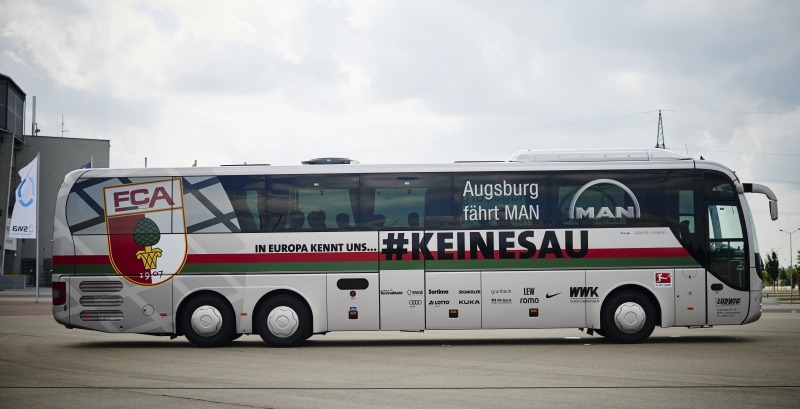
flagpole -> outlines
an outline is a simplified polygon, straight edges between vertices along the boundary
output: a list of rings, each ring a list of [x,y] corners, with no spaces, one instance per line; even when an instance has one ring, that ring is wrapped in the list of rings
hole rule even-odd
[[[12,148],[11,153],[11,160],[9,164],[9,176],[8,181],[9,189],[11,189],[12,178],[14,171],[13,172],[15,159],[14,155],[14,151]],[[5,232],[4,234],[4,242],[2,248],[2,255],[0,263],[0,275],[4,275],[5,269],[5,255],[7,250],[5,240]],[[6,212],[5,227],[7,229],[9,229],[9,237],[10,235],[9,223],[13,221]],[[16,240],[15,238],[12,240]]]
[[[40,176],[39,178],[40,161],[38,160],[41,152],[37,152],[37,169],[36,180],[34,184],[35,189],[39,189],[35,196],[36,204],[35,235],[36,233],[36,301],[34,302],[39,303],[39,269],[40,271],[39,260],[40,255],[39,246],[39,239],[40,235],[38,234],[39,228],[39,203],[41,196],[41,187],[39,183]]]

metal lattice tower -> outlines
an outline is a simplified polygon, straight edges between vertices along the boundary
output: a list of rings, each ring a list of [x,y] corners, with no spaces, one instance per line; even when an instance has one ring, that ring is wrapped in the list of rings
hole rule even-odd
[[[655,147],[658,148],[662,149],[666,149],[665,147],[663,130],[662,121],[661,110],[659,110],[658,128],[657,137],[657,143]]]

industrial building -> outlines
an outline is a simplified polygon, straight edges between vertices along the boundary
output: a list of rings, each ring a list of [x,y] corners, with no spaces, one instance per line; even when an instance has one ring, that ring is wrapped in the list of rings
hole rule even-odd
[[[27,276],[27,280],[5,278],[0,286],[18,285],[25,280],[28,286],[35,284],[36,256],[39,251],[40,275],[40,286],[49,286],[51,281],[53,225],[56,197],[64,177],[69,172],[92,162],[92,168],[109,168],[110,141],[106,140],[39,136],[34,126],[27,126],[32,134],[25,135],[26,93],[9,77],[0,73],[0,224],[6,233],[1,252],[3,259],[1,273],[6,276]],[[36,157],[37,152],[40,156],[39,183],[39,249],[35,239],[10,239],[7,234],[15,202],[13,192],[21,181],[17,172]]]

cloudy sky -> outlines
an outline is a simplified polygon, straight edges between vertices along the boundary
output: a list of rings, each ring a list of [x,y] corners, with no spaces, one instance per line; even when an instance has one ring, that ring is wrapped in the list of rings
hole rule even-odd
[[[60,135],[60,114],[65,114],[67,137],[110,139],[112,167],[140,167],[147,156],[150,166],[212,166],[239,163],[298,164],[300,160],[322,156],[347,156],[368,163],[419,163],[461,160],[503,160],[519,149],[643,147],[655,146],[658,112],[662,108],[667,148],[721,162],[735,170],[743,180],[768,184],[779,197],[781,220],[770,222],[765,197],[752,197],[762,250],[776,248],[784,265],[789,257],[788,236],[778,231],[800,229],[800,151],[800,1],[590,1],[562,2],[510,1],[223,1],[0,1],[0,71],[14,79],[29,96],[37,95],[37,116],[42,135]],[[800,249],[800,232],[793,246]]]

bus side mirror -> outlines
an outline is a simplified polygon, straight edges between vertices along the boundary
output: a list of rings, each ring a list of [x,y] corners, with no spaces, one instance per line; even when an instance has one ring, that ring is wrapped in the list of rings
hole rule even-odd
[[[778,205],[777,201],[774,201],[770,200],[769,204],[770,214],[771,218],[773,221],[778,219]]]

